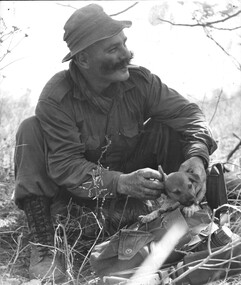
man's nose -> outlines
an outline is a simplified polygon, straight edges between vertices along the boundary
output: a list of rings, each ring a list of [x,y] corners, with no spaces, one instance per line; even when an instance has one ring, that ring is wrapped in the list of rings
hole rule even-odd
[[[129,49],[125,46],[122,46],[121,53],[121,58],[130,58],[131,57],[131,53]]]

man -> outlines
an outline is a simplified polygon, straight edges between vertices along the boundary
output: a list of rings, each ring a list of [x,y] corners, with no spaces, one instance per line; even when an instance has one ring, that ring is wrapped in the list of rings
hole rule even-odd
[[[189,102],[179,94],[162,83],[160,79],[145,68],[130,65],[132,54],[126,46],[126,37],[122,29],[131,27],[130,21],[117,21],[106,15],[99,5],[91,4],[74,12],[65,25],[64,39],[71,51],[62,61],[70,61],[69,70],[59,72],[51,78],[42,91],[36,109],[36,116],[25,120],[20,126],[17,134],[15,159],[16,165],[16,184],[15,199],[18,206],[25,211],[33,243],[30,264],[30,277],[39,277],[43,278],[54,276],[55,280],[61,280],[65,272],[64,264],[57,255],[53,261],[54,230],[52,218],[66,208],[71,198],[95,211],[100,200],[106,219],[106,232],[112,234],[111,226],[116,218],[120,223],[115,229],[135,221],[138,215],[146,211],[145,201],[157,199],[163,190],[162,176],[156,169],[160,163],[166,173],[179,170],[193,172],[199,175],[201,181],[196,187],[198,201],[201,201],[205,194],[206,169],[209,161],[209,156],[216,148],[216,144],[211,135],[203,115],[198,106]],[[130,200],[129,210],[132,214],[125,216],[124,221],[115,217],[116,211],[123,213]]]

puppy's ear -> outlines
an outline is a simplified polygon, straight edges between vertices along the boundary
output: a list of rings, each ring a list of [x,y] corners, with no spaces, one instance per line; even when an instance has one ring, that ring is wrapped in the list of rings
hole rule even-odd
[[[161,175],[162,173],[163,178],[164,183],[165,182],[167,178],[167,176],[164,172],[161,166],[162,165],[158,165],[158,170],[160,173]]]
[[[199,175],[198,175],[194,173],[189,173],[188,171],[187,175],[189,179],[192,183],[194,182],[199,183],[200,181],[200,179]]]

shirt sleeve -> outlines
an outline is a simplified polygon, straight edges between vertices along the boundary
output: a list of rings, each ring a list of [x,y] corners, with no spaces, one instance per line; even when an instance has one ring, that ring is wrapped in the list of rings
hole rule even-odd
[[[155,75],[149,74],[149,83],[150,81],[147,100],[147,117],[152,117],[160,121],[180,133],[182,138],[183,152],[185,159],[195,156],[199,156],[206,161],[206,166],[209,164],[209,155],[213,153],[216,150],[217,146],[207,122],[203,113],[200,109],[197,104],[190,102],[176,91],[168,87]]]
[[[85,146],[80,139],[80,134],[75,122],[74,121],[74,116],[71,112],[71,108],[65,104],[56,102],[53,100],[40,98],[35,111],[36,115],[39,120],[44,133],[47,151],[47,170],[51,178],[60,186],[64,186],[65,188],[76,196],[83,197],[105,197],[114,198],[116,195],[117,182],[121,172],[107,170],[102,167],[101,166],[86,160],[84,154],[85,150]]]

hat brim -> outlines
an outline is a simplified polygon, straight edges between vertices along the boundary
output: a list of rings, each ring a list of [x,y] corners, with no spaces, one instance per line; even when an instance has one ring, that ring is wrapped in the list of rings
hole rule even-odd
[[[72,60],[73,55],[72,57],[71,52],[70,52],[63,58],[62,63],[70,60],[71,58]]]
[[[97,39],[97,40],[93,42],[87,46],[84,48],[86,48],[91,45],[99,41],[110,38],[120,33],[124,28],[128,28],[131,27],[132,23],[131,21],[117,21],[115,22],[119,22],[120,26],[120,27],[116,32],[109,35],[107,35]],[[79,49],[79,50],[74,53],[74,54],[70,52],[63,58],[62,63],[68,61],[72,59],[74,55],[75,55],[82,50],[84,49],[82,48]]]

